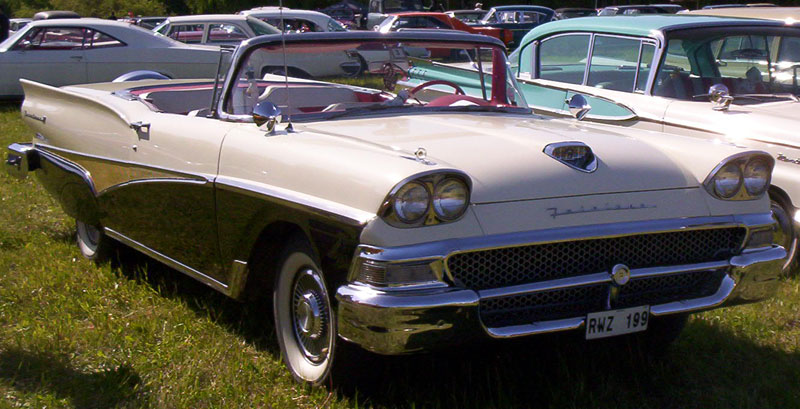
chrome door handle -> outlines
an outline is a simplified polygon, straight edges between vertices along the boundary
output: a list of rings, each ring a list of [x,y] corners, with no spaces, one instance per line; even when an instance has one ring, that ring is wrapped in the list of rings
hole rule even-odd
[[[83,57],[81,56],[70,56],[69,58],[76,60],[82,60]]]

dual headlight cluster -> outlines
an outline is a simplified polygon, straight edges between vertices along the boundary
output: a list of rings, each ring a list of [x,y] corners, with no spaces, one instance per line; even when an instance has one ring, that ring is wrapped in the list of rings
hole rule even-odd
[[[468,207],[470,198],[470,188],[469,179],[465,174],[454,172],[437,172],[418,176],[408,180],[404,181],[397,185],[385,200],[381,210],[382,217],[391,225],[398,227],[412,227],[437,224],[456,220],[462,216]]]
[[[770,184],[774,160],[766,154],[755,152],[746,152],[728,158],[717,166],[708,177],[704,183],[707,191],[717,198],[724,200],[751,200],[760,198],[767,190]]]

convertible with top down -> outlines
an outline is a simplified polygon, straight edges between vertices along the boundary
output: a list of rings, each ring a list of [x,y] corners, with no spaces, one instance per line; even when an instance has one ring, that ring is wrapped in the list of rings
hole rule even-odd
[[[231,297],[243,300],[270,295],[277,337],[285,364],[297,381],[323,385],[357,345],[378,354],[401,354],[448,346],[471,339],[520,337],[559,331],[583,331],[586,340],[624,334],[662,347],[678,335],[688,313],[764,299],[774,292],[786,251],[772,242],[775,227],[766,193],[774,161],[764,152],[677,136],[667,141],[647,132],[532,114],[508,68],[504,46],[498,39],[451,32],[346,33],[259,36],[242,42],[222,84],[211,80],[153,80],[55,87],[24,80],[23,119],[32,130],[32,142],[10,145],[5,167],[19,178],[31,172],[76,222],[78,247],[85,257],[99,259],[119,242],[145,253]],[[334,76],[312,80],[261,72],[261,61],[323,53],[374,53],[361,75]],[[438,80],[403,89],[411,77],[440,64],[477,67],[487,73],[476,96],[466,94],[457,83]],[[578,118],[586,113],[577,97],[569,105]]]

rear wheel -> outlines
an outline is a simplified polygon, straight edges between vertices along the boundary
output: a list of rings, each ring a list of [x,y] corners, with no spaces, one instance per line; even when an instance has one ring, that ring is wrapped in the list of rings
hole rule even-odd
[[[101,227],[88,224],[76,219],[76,235],[78,247],[82,254],[85,258],[99,262],[105,261],[109,259],[112,253],[113,243],[112,239],[106,236]]]
[[[780,200],[771,199],[771,206],[772,216],[776,223],[774,234],[774,242],[779,245],[783,246],[787,252],[787,257],[782,269],[783,274],[788,275],[797,270],[797,264],[795,261],[795,257],[797,245],[797,238],[794,231],[791,214]]]
[[[295,379],[301,382],[315,386],[323,384],[330,376],[333,365],[337,334],[336,325],[329,295],[323,274],[309,244],[303,238],[294,238],[289,242],[279,262],[273,296],[275,326],[283,360]]]

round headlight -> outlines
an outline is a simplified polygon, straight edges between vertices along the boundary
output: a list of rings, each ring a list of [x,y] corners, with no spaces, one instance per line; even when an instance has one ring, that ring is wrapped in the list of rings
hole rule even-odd
[[[398,190],[394,198],[393,207],[394,211],[399,219],[406,223],[413,223],[424,217],[428,209],[430,200],[430,196],[427,189],[422,184],[415,182],[409,182]]]
[[[742,175],[739,166],[735,164],[727,164],[717,172],[714,178],[713,183],[716,194],[723,198],[732,198],[738,191],[742,182]]]
[[[753,196],[759,196],[764,193],[768,186],[768,183],[770,179],[770,165],[761,159],[753,159],[746,164],[744,171],[744,183],[747,193]]]
[[[468,189],[465,183],[458,179],[454,178],[446,178],[435,186],[433,197],[433,204],[436,215],[440,218],[446,220],[452,220],[461,216],[467,208],[468,200]]]

